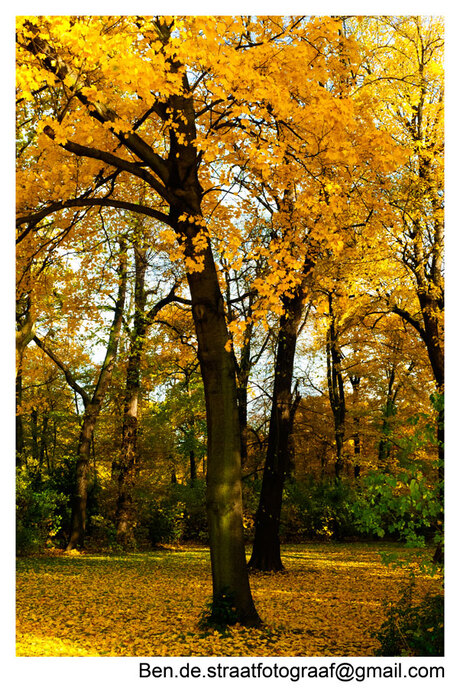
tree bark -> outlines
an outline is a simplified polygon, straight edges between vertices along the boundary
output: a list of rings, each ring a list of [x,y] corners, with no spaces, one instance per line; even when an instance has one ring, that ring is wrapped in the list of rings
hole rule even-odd
[[[40,442],[39,453],[39,465],[41,470],[45,456],[47,452],[47,432],[49,421],[49,415],[47,411],[44,411],[42,418],[42,425]]]
[[[356,481],[360,476],[361,468],[360,461],[361,463],[361,448],[360,425],[360,421],[357,409],[359,401],[360,391],[360,383],[361,379],[359,375],[354,375],[350,374],[349,378],[352,385],[353,393],[353,446],[354,458],[353,473]]]
[[[32,458],[34,462],[38,462],[39,456],[38,431],[38,410],[34,407],[31,412],[31,450]]]
[[[335,474],[335,479],[340,481],[344,466],[343,448],[344,444],[346,407],[345,405],[344,384],[340,363],[342,357],[338,341],[338,337],[332,303],[332,295],[329,293],[329,306],[330,322],[327,335],[326,349],[327,359],[327,374],[329,398],[334,421],[334,430],[336,449]]]
[[[237,612],[238,621],[246,625],[254,625],[260,622],[250,591],[245,555],[242,514],[241,457],[241,444],[236,385],[236,378],[233,354],[225,348],[230,338],[225,321],[224,306],[211,249],[208,242],[203,258],[203,271],[187,273],[192,302],[192,310],[198,342],[198,353],[205,395],[208,437],[207,492],[206,499],[210,541],[213,587],[213,600],[216,605],[226,593],[232,596]],[[193,250],[191,241],[188,245],[189,252]]]
[[[147,268],[146,250],[136,240],[134,244],[135,268],[134,314],[134,321],[130,339],[130,349],[128,359],[125,389],[121,448],[119,456],[112,466],[112,476],[117,479],[117,498],[115,519],[117,539],[120,544],[127,545],[132,541],[133,499],[133,489],[138,469],[137,454],[138,420],[138,414],[141,384],[141,364],[144,351],[147,330],[163,307],[176,298],[174,291],[175,284],[167,296],[161,299],[150,309],[146,311],[147,295],[145,289],[145,276]]]
[[[22,465],[25,446],[24,435],[23,413],[21,408],[22,400],[22,356],[21,354],[16,373],[16,466],[18,467]]]
[[[275,374],[267,450],[260,497],[255,522],[255,533],[252,553],[249,564],[252,568],[265,571],[275,571],[284,569],[281,559],[279,533],[283,489],[290,456],[290,441],[293,419],[292,407],[293,403],[291,390],[294,366],[294,360],[299,326],[303,310],[304,292],[302,283],[293,298],[284,297],[284,312],[280,319],[280,325],[275,365]]]
[[[379,442],[378,453],[378,460],[380,467],[386,468],[386,463],[389,457],[391,445],[389,438],[391,430],[391,420],[396,414],[396,400],[399,388],[398,384],[395,387],[395,369],[393,365],[389,373],[387,394],[383,410],[383,414],[381,434],[381,438]]]
[[[135,265],[134,324],[130,344],[130,351],[128,360],[125,389],[121,450],[118,462],[114,462],[113,474],[117,479],[117,497],[115,521],[116,525],[117,541],[126,546],[132,538],[132,506],[133,502],[132,491],[135,480],[137,457],[138,412],[140,388],[140,369],[147,325],[145,310],[146,303],[145,278],[147,263],[145,251],[136,244],[134,245]]]

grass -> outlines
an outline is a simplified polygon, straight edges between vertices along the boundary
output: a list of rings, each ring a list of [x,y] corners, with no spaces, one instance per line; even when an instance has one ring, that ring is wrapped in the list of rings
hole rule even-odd
[[[216,631],[207,633],[199,629],[200,616],[211,595],[209,551],[203,547],[184,547],[123,555],[59,554],[20,558],[17,567],[17,656],[373,656],[377,648],[372,632],[383,622],[383,601],[398,598],[400,588],[408,576],[407,570],[383,565],[379,551],[398,551],[399,559],[415,554],[397,545],[351,544],[329,544],[288,545],[282,550],[286,572],[271,574],[251,573],[251,587],[257,608],[265,624],[257,630],[233,626],[225,637]],[[420,593],[439,588],[439,581],[420,575],[417,584]]]

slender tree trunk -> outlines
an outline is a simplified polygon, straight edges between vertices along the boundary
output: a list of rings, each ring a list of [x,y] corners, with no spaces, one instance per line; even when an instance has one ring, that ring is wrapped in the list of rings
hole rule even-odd
[[[88,489],[88,475],[90,462],[91,442],[94,429],[99,411],[98,406],[91,403],[86,408],[81,426],[78,446],[77,461],[75,471],[74,493],[72,497],[71,529],[69,540],[67,546],[67,552],[78,546],[83,547],[86,528],[86,512]]]
[[[289,460],[290,438],[293,420],[292,407],[292,382],[298,329],[302,314],[304,293],[301,285],[292,299],[284,298],[284,312],[281,317],[275,366],[275,374],[267,451],[264,469],[260,498],[255,521],[255,533],[252,553],[249,565],[253,568],[265,571],[274,571],[283,569],[280,551],[279,531],[283,489]]]
[[[88,490],[88,476],[90,463],[91,445],[95,425],[107,390],[111,380],[117,352],[126,293],[127,269],[126,247],[124,241],[120,239],[120,257],[118,271],[120,281],[117,299],[105,357],[93,396],[86,406],[81,428],[78,448],[75,481],[75,490],[72,501],[71,525],[67,551],[74,549],[78,545],[83,547],[86,527],[86,510]]]
[[[343,449],[344,443],[346,406],[345,406],[344,383],[340,364],[342,356],[341,356],[332,304],[332,295],[329,293],[329,302],[330,322],[327,335],[326,351],[327,355],[327,374],[329,398],[334,421],[334,430],[336,449],[335,474],[336,480],[340,480],[344,465]]]
[[[38,432],[38,412],[36,408],[33,408],[31,412],[31,450],[33,460],[38,462],[39,455]]]
[[[30,294],[23,294],[23,298],[20,298],[17,305],[18,309],[25,299],[25,311],[19,315],[17,312],[16,345],[16,374],[22,364],[23,354],[27,346],[33,339],[35,335],[35,317],[33,312]],[[28,271],[28,277],[26,281],[30,283],[30,268]]]
[[[244,335],[244,341],[241,352],[241,357],[237,367],[237,393],[241,440],[241,463],[244,467],[247,463],[248,451],[248,415],[247,411],[248,405],[248,386],[251,367],[251,342],[253,330],[252,311],[252,297],[250,297],[248,312],[248,316],[252,319],[246,325]]]
[[[119,460],[113,467],[113,473],[117,478],[117,487],[118,491],[115,517],[117,537],[118,542],[124,545],[128,545],[132,538],[133,504],[132,492],[136,476],[137,454],[138,415],[140,388],[140,370],[147,324],[145,310],[146,305],[145,276],[147,265],[146,252],[139,247],[136,242],[134,247],[135,263],[134,324],[131,339],[126,378],[121,449]]]
[[[190,481],[192,485],[196,482],[197,476],[197,471],[195,454],[194,450],[190,450],[189,454],[190,470]]]
[[[398,391],[398,386],[395,387],[395,369],[393,365],[389,373],[387,394],[383,410],[383,415],[381,433],[381,437],[378,448],[378,461],[380,466],[385,468],[390,454],[391,444],[389,437],[391,430],[391,419],[396,415],[396,399]]]
[[[121,448],[118,460],[114,461],[112,468],[112,476],[117,479],[117,499],[115,519],[117,535],[117,539],[121,544],[128,545],[132,539],[133,505],[133,489],[138,472],[137,451],[138,427],[138,413],[140,397],[141,377],[141,365],[147,329],[161,309],[175,298],[174,287],[168,295],[157,302],[150,310],[146,311],[147,295],[145,289],[145,275],[147,267],[146,251],[137,241],[134,245],[135,266],[134,323],[130,338],[130,348],[128,360],[125,389]]]
[[[25,447],[24,434],[23,415],[21,406],[22,402],[22,356],[21,354],[17,369],[16,380],[16,466],[21,466],[23,462],[23,456]]]
[[[352,385],[353,393],[353,442],[354,460],[353,473],[356,481],[360,476],[361,466],[361,448],[360,425],[360,421],[357,409],[359,403],[360,389],[360,384],[361,378],[357,375],[350,375],[349,378]]]
[[[42,420],[42,426],[40,443],[39,452],[39,465],[41,469],[43,463],[45,455],[47,452],[47,441],[46,437],[49,420],[49,414],[46,412],[44,412]]]
[[[190,481],[191,485],[195,484],[197,477],[197,468],[195,452],[194,448],[189,450]],[[190,432],[189,436],[192,440],[193,444],[192,446],[195,447],[196,436],[195,431],[195,419],[193,414],[187,419],[187,424]],[[185,371],[185,387],[189,400],[191,400],[190,377],[190,372],[187,368]]]
[[[55,466],[56,453],[57,443],[57,425],[56,420],[53,420],[53,439],[52,450],[50,466],[51,472],[54,472]]]
[[[241,465],[244,467],[247,462],[248,450],[248,428],[247,405],[247,380],[243,383],[239,379],[237,391],[238,410],[241,438]]]

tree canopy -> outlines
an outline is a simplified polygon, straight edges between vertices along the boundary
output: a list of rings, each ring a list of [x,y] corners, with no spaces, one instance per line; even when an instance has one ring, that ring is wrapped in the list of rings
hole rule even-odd
[[[433,542],[441,559],[444,440],[443,21],[435,16],[22,16],[17,18],[17,329],[17,465],[23,491],[23,538],[56,539],[70,551],[102,536],[123,549],[183,537],[210,544],[214,614],[230,598],[237,623],[258,626],[261,621],[251,596],[245,549],[248,537],[255,541],[249,567],[271,571],[283,568],[279,543],[298,529],[307,537],[339,538],[365,532]],[[394,497],[402,510],[389,524],[377,509],[371,517],[375,485],[379,485],[391,512]],[[308,519],[302,504],[311,501]]]

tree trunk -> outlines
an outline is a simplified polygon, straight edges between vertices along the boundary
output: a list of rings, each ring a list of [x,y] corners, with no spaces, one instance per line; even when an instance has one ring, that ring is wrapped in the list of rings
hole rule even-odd
[[[46,438],[49,421],[49,414],[45,411],[43,414],[41,435],[39,453],[39,465],[41,469],[47,450],[47,440]]]
[[[38,412],[36,408],[33,408],[31,412],[31,450],[32,458],[34,462],[38,462],[39,455],[38,432]]]
[[[253,297],[251,295],[248,308],[248,315],[250,322],[246,324],[244,335],[244,340],[241,352],[241,357],[239,363],[237,363],[237,393],[241,440],[241,463],[244,467],[247,463],[248,451],[248,419],[247,415],[248,397],[247,393],[249,378],[251,367],[251,340],[254,327],[252,319],[252,301]]]
[[[190,450],[189,454],[190,468],[190,481],[192,485],[196,482],[197,476],[196,459],[194,450]]]
[[[344,465],[343,451],[345,428],[345,416],[346,412],[343,377],[340,364],[342,358],[339,347],[334,315],[332,305],[332,295],[329,293],[329,302],[330,324],[328,329],[326,346],[327,360],[327,374],[329,398],[334,422],[334,430],[336,449],[335,476],[336,480],[340,480]]]
[[[433,297],[429,294],[419,291],[418,296],[421,307],[424,324],[425,340],[426,346],[436,384],[437,393],[442,395],[444,391],[444,363],[443,334],[440,327],[441,315],[440,306]],[[442,404],[437,414],[437,437],[438,451],[439,471],[441,479],[443,479],[444,473],[444,445],[445,441],[444,432],[444,410]]]
[[[244,546],[241,470],[241,441],[238,411],[236,377],[234,354],[227,349],[230,338],[226,323],[224,304],[209,238],[204,235],[201,209],[202,191],[198,176],[199,161],[194,143],[196,139],[195,114],[193,98],[186,74],[183,78],[184,96],[171,96],[167,103],[171,108],[171,117],[178,129],[170,128],[170,147],[168,161],[168,192],[170,196],[170,223],[185,251],[185,261],[192,304],[192,312],[198,344],[198,354],[205,395],[207,426],[207,491],[206,496],[213,585],[213,615],[225,594],[231,596],[236,612],[236,621],[246,625],[258,625],[260,621],[251,596]],[[169,29],[161,24],[158,28],[164,33],[165,41],[169,39]],[[189,261],[197,264],[197,269],[188,269]],[[175,71],[181,66],[171,62],[171,69]]]
[[[16,376],[16,466],[21,466],[23,462],[23,456],[25,447],[24,434],[23,414],[21,409],[22,399],[22,354],[18,364]]]
[[[113,467],[113,473],[117,478],[117,497],[115,521],[116,525],[117,541],[123,545],[128,545],[132,539],[133,503],[132,492],[135,480],[137,457],[138,411],[140,388],[140,370],[147,324],[145,310],[146,303],[145,282],[145,275],[147,266],[146,253],[138,246],[134,245],[135,265],[134,323],[131,339],[126,379],[121,449],[119,460]]]
[[[353,393],[353,443],[354,457],[353,474],[356,481],[360,476],[361,468],[360,464],[361,460],[361,448],[360,425],[360,421],[357,409],[359,402],[360,383],[361,379],[359,375],[349,375],[349,378],[352,385]]]
[[[118,491],[115,517],[117,541],[126,547],[132,539],[133,503],[132,491],[134,486],[137,457],[137,442],[138,420],[137,412],[138,402],[138,394],[133,390],[130,398],[126,400],[123,420],[121,452],[121,459],[117,467],[117,485]]]
[[[302,314],[304,294],[301,284],[293,298],[284,298],[284,312],[281,317],[275,366],[275,374],[267,450],[260,497],[255,522],[255,533],[252,553],[249,565],[253,568],[265,571],[283,570],[280,551],[279,531],[283,489],[290,456],[290,440],[293,419],[292,408],[292,395],[291,391],[298,329]]]
[[[117,299],[105,357],[92,398],[86,405],[81,428],[77,456],[75,480],[75,490],[72,500],[71,526],[69,540],[66,548],[67,552],[73,549],[78,545],[83,547],[86,527],[86,511],[88,488],[88,475],[90,462],[91,442],[96,422],[107,390],[111,380],[117,352],[126,293],[127,271],[127,262],[125,241],[120,240],[120,256],[118,270],[120,279]]]
[[[86,512],[88,488],[88,474],[90,462],[91,441],[99,410],[98,406],[91,403],[86,407],[80,432],[75,473],[75,488],[72,500],[71,526],[69,539],[66,549],[68,552],[78,546],[83,547],[86,528]]]
[[[395,387],[395,369],[393,365],[390,371],[388,382],[388,386],[387,395],[383,409],[383,416],[381,433],[381,437],[378,448],[378,458],[379,466],[385,469],[390,454],[391,444],[389,438],[391,431],[391,419],[396,415],[396,399],[398,391],[398,386]]]
[[[225,349],[230,337],[226,326],[223,300],[209,242],[203,255],[204,262],[203,271],[187,273],[192,302],[192,310],[198,342],[198,353],[205,394],[208,437],[207,502],[213,585],[213,600],[216,607],[226,593],[233,598],[238,621],[246,625],[253,625],[261,623],[251,596],[247,570],[243,534],[241,470],[241,444],[236,385],[236,378],[233,354]]]

